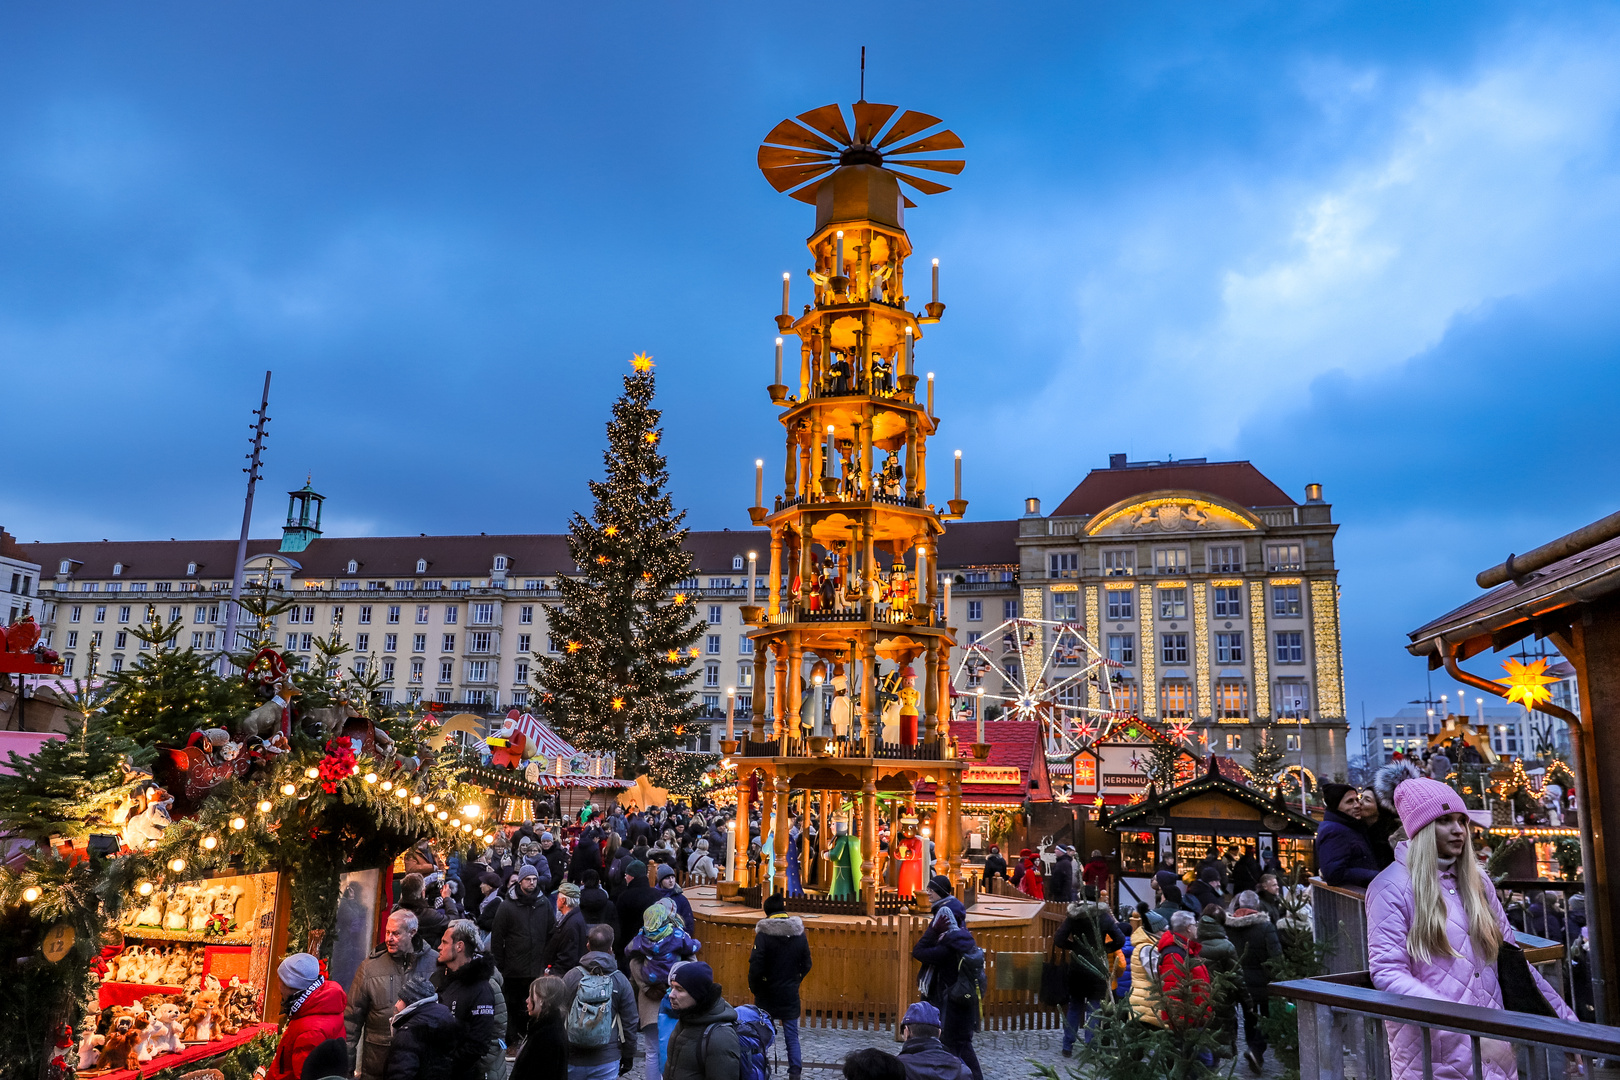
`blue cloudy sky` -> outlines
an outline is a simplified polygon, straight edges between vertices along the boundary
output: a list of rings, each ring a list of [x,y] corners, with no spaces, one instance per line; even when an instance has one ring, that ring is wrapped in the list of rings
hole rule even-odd
[[[1054,503],[1105,455],[1249,457],[1291,493],[1320,480],[1338,518],[1351,717],[1422,696],[1423,667],[1401,650],[1405,631],[1473,595],[1473,571],[1615,509],[1612,422],[1620,347],[1620,11],[1608,3],[862,4],[854,37],[800,5],[350,2],[11,5],[0,9],[0,381],[13,453],[0,488],[0,523],[25,540],[233,535],[240,515],[240,456],[264,368],[276,370],[267,483],[256,532],[276,528],[280,493],[313,472],[337,533],[555,530],[585,498],[610,400],[632,350],[657,356],[676,494],[699,528],[743,525],[755,456],[777,457],[779,433],[765,398],[781,271],[802,273],[810,210],[771,191],[752,165],[757,140],[781,117],[855,94],[857,47],[870,45],[868,97],[942,115],[969,145],[958,189],[926,200],[907,220],[920,256],[941,258],[949,313],[918,354],[938,376],[944,441],[964,450],[973,517],[1013,516],[1025,494]]]

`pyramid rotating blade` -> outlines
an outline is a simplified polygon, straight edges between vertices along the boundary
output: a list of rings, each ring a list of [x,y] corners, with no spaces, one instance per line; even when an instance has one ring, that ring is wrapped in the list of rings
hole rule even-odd
[[[902,195],[903,203],[906,208],[916,208],[918,204],[917,204],[908,197]]]
[[[763,174],[769,183],[778,191],[785,191],[807,181],[823,175],[835,167],[836,162],[824,162],[812,164],[791,165],[782,167],[762,169]]]
[[[935,133],[915,142],[885,152],[886,155],[894,155],[962,149],[966,146],[955,133],[949,130]]]
[[[890,162],[890,166],[899,165],[908,168],[920,168],[932,171],[959,174],[963,171],[966,161],[958,160],[907,160],[896,162]]]
[[[878,148],[882,147],[922,131],[941,123],[941,119],[924,113],[908,110],[900,118],[884,137]]]
[[[767,146],[761,146],[758,151],[757,162],[761,169],[777,168],[783,166],[816,162],[822,162],[832,165],[838,161],[836,156],[799,150]]]
[[[936,194],[951,190],[950,187],[921,177],[913,177],[890,168],[892,173],[901,180],[925,194]]]
[[[769,132],[763,141],[769,143],[837,153],[839,148],[804,128],[790,119],[782,121]]]
[[[839,105],[835,103],[798,115],[797,120],[818,132],[836,140],[846,146],[854,141],[849,132]]]
[[[791,193],[790,197],[802,202],[812,205],[816,205],[818,191],[822,181],[817,181]]]
[[[855,129],[856,141],[870,145],[874,142],[877,135],[887,121],[897,110],[898,106],[870,103],[861,100],[852,106],[855,119]]]

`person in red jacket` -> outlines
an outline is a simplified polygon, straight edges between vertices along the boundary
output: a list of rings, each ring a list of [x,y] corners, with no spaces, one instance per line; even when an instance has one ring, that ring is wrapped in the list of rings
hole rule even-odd
[[[1167,1028],[1180,1031],[1204,1025],[1212,1016],[1209,972],[1205,965],[1199,962],[1201,947],[1196,938],[1196,916],[1188,911],[1176,911],[1170,917],[1169,928],[1158,941],[1158,971],[1161,991],[1160,1014]]]
[[[344,1016],[347,1000],[343,987],[322,977],[319,960],[309,953],[295,953],[282,960],[277,972],[283,988],[283,1006],[287,1021],[275,1054],[266,1072],[266,1080],[300,1080],[305,1060],[312,1050],[328,1039],[345,1038]]]

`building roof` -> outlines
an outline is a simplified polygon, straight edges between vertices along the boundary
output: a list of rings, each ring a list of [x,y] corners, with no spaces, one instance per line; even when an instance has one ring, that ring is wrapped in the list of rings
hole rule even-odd
[[[991,748],[988,759],[983,762],[970,761],[964,777],[970,776],[973,768],[1017,768],[1019,780],[1008,783],[963,782],[962,797],[966,803],[1003,803],[1015,806],[1027,799],[1050,800],[1051,794],[1038,721],[995,720],[984,722],[984,735]],[[959,738],[959,753],[966,754],[966,740],[977,731],[974,724],[960,723],[951,729]],[[917,786],[918,797],[933,798],[935,789],[934,783],[924,782]]]
[[[435,577],[490,575],[495,554],[508,556],[508,575],[515,578],[575,572],[566,534],[482,534],[454,536],[320,537],[305,549],[287,556],[302,567],[297,576],[311,578],[409,577],[415,575],[417,559],[428,559],[428,574]],[[62,559],[75,560],[74,577],[98,580],[113,577],[113,564],[123,563],[123,577],[137,580],[186,577],[188,562],[198,563],[197,579],[232,577],[237,543],[231,540],[91,541],[18,545],[32,561],[39,562],[45,574],[54,574]],[[732,573],[734,556],[756,551],[768,561],[769,539],[767,530],[691,531],[685,546],[694,556],[696,573]],[[280,539],[249,540],[247,557],[278,552]],[[355,575],[347,572],[350,559],[360,563]]]
[[[997,565],[1018,566],[1020,559],[1017,544],[1018,524],[1016,520],[974,522],[962,521],[948,522],[944,533],[938,542],[939,554],[939,565],[946,567]]]
[[[1058,517],[1092,515],[1133,496],[1161,490],[1187,490],[1207,493],[1244,507],[1276,507],[1297,505],[1290,497],[1248,461],[1225,462],[1137,463],[1104,469],[1092,469],[1050,516]]]
[[[1408,650],[1417,656],[1429,655],[1431,667],[1440,667],[1443,661],[1436,647],[1437,640],[1455,648],[1459,661],[1490,648],[1502,649],[1533,633],[1542,636],[1567,627],[1580,606],[1620,589],[1620,538],[1615,538],[1574,554],[1474,598],[1463,605],[1411,632]]]
[[[1149,816],[1162,816],[1177,805],[1202,796],[1217,795],[1243,804],[1264,815],[1275,815],[1275,826],[1265,830],[1293,835],[1313,835],[1318,822],[1288,807],[1278,792],[1268,796],[1245,783],[1236,781],[1222,774],[1230,761],[1211,754],[1203,771],[1192,780],[1161,793],[1150,785],[1144,800],[1116,810],[1106,810],[1100,823],[1103,828],[1117,831],[1139,828]],[[1236,821],[1228,826],[1236,834]]]

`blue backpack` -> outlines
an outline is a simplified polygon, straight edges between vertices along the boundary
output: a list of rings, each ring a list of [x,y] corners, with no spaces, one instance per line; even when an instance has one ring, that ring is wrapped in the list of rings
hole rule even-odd
[[[737,1015],[735,1023],[739,1047],[739,1080],[763,1080],[771,1074],[772,1067],[767,1054],[775,1039],[775,1027],[770,1017],[753,1005],[738,1005],[735,1010]],[[706,1061],[710,1034],[717,1025],[711,1024],[702,1031],[699,1046],[699,1061]]]

